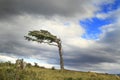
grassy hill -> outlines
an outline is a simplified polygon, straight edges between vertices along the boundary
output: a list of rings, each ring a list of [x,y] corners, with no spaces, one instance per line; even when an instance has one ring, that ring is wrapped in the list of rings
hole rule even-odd
[[[29,66],[24,69],[20,69],[15,67],[15,64],[7,63],[0,63],[0,80],[120,80],[120,77],[118,76],[106,74],[102,74],[90,72],[81,72],[66,70],[62,71],[58,70],[53,69],[55,68],[48,69],[41,67]]]

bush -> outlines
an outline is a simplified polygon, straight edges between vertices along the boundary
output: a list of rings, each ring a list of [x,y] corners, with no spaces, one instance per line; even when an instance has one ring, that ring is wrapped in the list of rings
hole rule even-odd
[[[50,68],[53,70],[55,70],[55,67]]]
[[[34,67],[40,68],[38,67],[40,66],[36,63],[34,63]]]

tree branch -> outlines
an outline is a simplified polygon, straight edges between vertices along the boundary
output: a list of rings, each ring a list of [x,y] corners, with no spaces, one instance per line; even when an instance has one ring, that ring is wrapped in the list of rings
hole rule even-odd
[[[59,46],[56,44],[52,44],[49,42],[45,42],[44,40],[40,40],[36,39],[26,36],[23,36],[29,41],[35,41],[39,43],[47,43],[48,45]]]

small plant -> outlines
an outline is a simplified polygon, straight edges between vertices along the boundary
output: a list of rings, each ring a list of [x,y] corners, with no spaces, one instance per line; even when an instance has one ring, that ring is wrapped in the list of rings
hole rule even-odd
[[[36,63],[34,63],[34,67],[38,67],[40,66]]]
[[[55,67],[50,68],[53,70],[55,70]]]

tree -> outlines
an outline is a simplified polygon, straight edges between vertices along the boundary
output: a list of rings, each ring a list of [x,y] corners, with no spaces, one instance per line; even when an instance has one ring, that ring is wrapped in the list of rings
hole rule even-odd
[[[35,41],[39,43],[48,43],[46,44],[57,46],[59,51],[60,61],[60,66],[61,70],[64,70],[64,63],[62,55],[62,50],[61,39],[57,38],[57,37],[46,30],[42,30],[38,31],[39,30],[35,30],[33,31],[29,31],[28,35],[26,36],[25,37],[26,40],[31,41]]]

